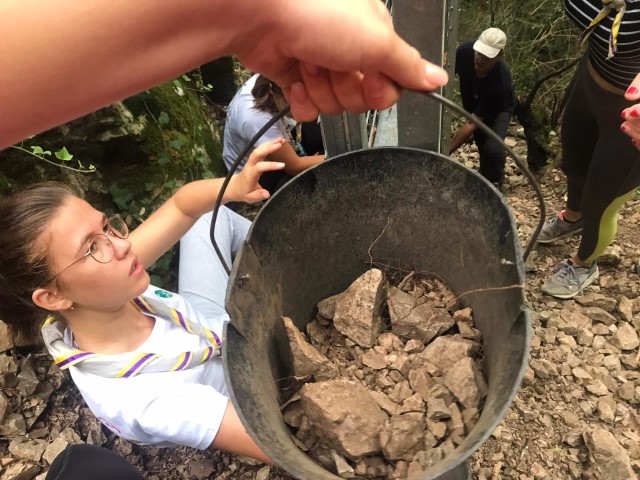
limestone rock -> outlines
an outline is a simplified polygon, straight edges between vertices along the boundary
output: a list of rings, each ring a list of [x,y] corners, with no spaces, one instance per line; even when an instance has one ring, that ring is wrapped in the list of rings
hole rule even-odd
[[[311,345],[307,342],[302,334],[294,324],[291,319],[287,317],[283,317],[284,326],[290,341],[290,345],[293,359],[293,366],[294,374],[298,377],[305,377],[312,374],[316,380],[327,380],[339,376],[338,368],[326,357],[319,352]]]
[[[626,322],[622,322],[622,324],[615,333],[615,337],[617,345],[623,350],[633,350],[637,348],[640,344],[637,332],[633,326]]]
[[[429,398],[428,394],[435,382],[431,376],[426,370],[422,369],[412,369],[409,373],[409,382],[412,390],[416,392],[421,394],[425,398]]]
[[[1,425],[11,410],[11,406],[9,402],[9,400],[0,390],[0,423]]]
[[[605,250],[598,258],[598,262],[600,265],[617,267],[621,263],[622,257],[622,248],[617,245],[611,245],[605,249]]]
[[[337,450],[349,458],[354,459],[366,455],[370,455],[380,451],[380,444],[377,434],[383,427],[387,417],[365,387],[357,383],[345,380],[331,380],[312,384],[305,384],[300,391],[302,405],[308,420],[318,434],[326,437],[335,444]]]
[[[413,339],[417,338],[425,343],[429,343],[433,338],[443,333],[454,325],[455,321],[448,311],[442,308],[437,308],[427,303],[417,304],[417,299],[411,295],[397,288],[393,287],[388,290],[388,296],[387,300],[390,314],[392,331],[402,337],[409,339]]]
[[[0,478],[0,480],[31,480],[40,472],[40,467],[30,462],[21,460],[9,465]]]
[[[618,302],[617,309],[619,313],[622,320],[626,322],[631,322],[633,315],[633,303],[630,299],[625,296],[621,296]]]
[[[361,357],[362,364],[375,370],[379,370],[387,367],[387,363],[385,355],[377,353],[371,349]]]
[[[384,392],[371,391],[370,394],[374,399],[381,409],[385,411],[388,415],[395,415],[399,409],[399,405],[391,400]]]
[[[614,325],[617,321],[615,317],[610,313],[601,308],[597,307],[588,307],[583,311],[587,316],[595,322],[602,323],[606,325]]]
[[[450,409],[442,398],[438,398],[429,397],[427,400],[427,415],[429,419],[437,421],[449,418],[451,417],[451,411]]]
[[[422,353],[416,355],[413,362],[414,365],[422,366],[421,360],[425,360],[435,365],[444,371],[459,360],[466,357],[471,357],[477,350],[477,344],[463,338],[459,335],[454,335],[450,336],[444,336],[438,337],[429,344]]]
[[[355,342],[362,347],[371,347],[375,345],[382,328],[382,321],[380,315],[385,284],[382,272],[378,269],[371,269],[366,272],[349,286],[336,300],[335,306],[334,323],[336,329],[341,333]]]
[[[413,459],[414,455],[423,449],[424,433],[424,415],[420,413],[408,413],[401,415],[395,415],[388,420],[380,432],[380,444],[385,457],[391,460],[398,460],[400,459],[409,460]]]
[[[7,437],[21,436],[26,434],[26,423],[24,418],[21,414],[17,413],[13,413],[8,415],[3,424],[0,425],[0,436]]]
[[[327,298],[318,302],[317,306],[319,314],[323,316],[324,318],[332,320],[334,318],[336,302],[340,294],[338,294]]]
[[[616,300],[609,296],[600,293],[596,293],[592,292],[575,298],[577,303],[586,307],[597,307],[608,312],[613,312],[616,307]]]
[[[353,468],[345,459],[336,452],[332,450],[332,455],[337,474],[342,478],[348,479],[355,478],[355,472]]]
[[[631,466],[629,456],[625,449],[618,442],[612,433],[600,428],[596,428],[584,434],[584,440],[589,450],[591,461],[591,466],[601,479],[631,480],[638,480]]]
[[[486,395],[487,391],[487,386],[483,376],[477,367],[473,359],[469,358],[463,358],[455,363],[444,375],[444,381],[445,385],[462,405],[466,408],[478,408]]]
[[[47,446],[47,442],[42,440],[34,440],[24,439],[15,439],[11,441],[8,448],[9,452],[17,458],[25,460],[30,460],[34,462],[39,462]]]

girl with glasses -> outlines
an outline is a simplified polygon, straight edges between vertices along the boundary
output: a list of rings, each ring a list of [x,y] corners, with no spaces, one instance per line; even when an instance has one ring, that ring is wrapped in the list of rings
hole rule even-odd
[[[220,357],[222,326],[229,318],[223,307],[228,277],[213,250],[209,236],[211,213],[223,179],[214,179],[188,183],[131,233],[120,216],[107,217],[59,183],[39,184],[3,200],[0,209],[0,317],[22,336],[32,336],[40,329],[47,348],[60,368],[67,369],[93,413],[112,431],[133,442],[163,446],[186,445],[201,449],[223,449],[265,461],[270,461],[243,428],[228,397]],[[283,163],[261,161],[282,147],[284,140],[279,139],[261,145],[252,154],[242,172],[232,178],[222,201],[256,202],[268,198],[270,194],[259,186],[258,179],[264,172],[283,169]],[[180,294],[153,287],[145,269],[181,239]],[[216,224],[216,239],[230,266],[247,233],[249,222],[223,207]]]

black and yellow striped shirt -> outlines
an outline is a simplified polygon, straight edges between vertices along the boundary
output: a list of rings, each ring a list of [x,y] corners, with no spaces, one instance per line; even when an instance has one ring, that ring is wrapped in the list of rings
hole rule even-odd
[[[627,8],[622,20],[617,40],[618,51],[613,58],[607,59],[612,24],[617,12],[614,8],[595,28],[588,41],[589,49],[589,58],[595,70],[607,81],[618,88],[626,90],[631,82],[640,71],[640,1],[632,0],[626,0]],[[565,0],[564,4],[568,17],[583,30],[587,28],[591,21],[596,17],[603,7],[601,0]]]

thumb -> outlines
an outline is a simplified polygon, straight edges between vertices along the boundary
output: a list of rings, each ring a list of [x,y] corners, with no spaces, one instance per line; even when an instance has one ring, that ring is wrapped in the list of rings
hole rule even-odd
[[[448,75],[446,71],[440,67],[423,59],[417,49],[413,47],[396,35],[393,39],[387,55],[384,55],[380,60],[380,64],[372,66],[402,87],[411,89],[422,90],[432,90],[444,85],[448,82]],[[368,69],[364,69],[366,75]]]

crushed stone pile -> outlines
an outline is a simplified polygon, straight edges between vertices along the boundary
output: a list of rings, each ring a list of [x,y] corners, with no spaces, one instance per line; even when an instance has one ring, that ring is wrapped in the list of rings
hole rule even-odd
[[[283,406],[283,418],[292,427],[296,444],[327,469],[344,478],[402,479],[419,474],[452,453],[474,427],[480,415],[487,389],[483,366],[481,332],[475,328],[471,308],[457,308],[454,296],[442,282],[409,274],[395,286],[389,283],[381,270],[374,268],[364,273],[344,292],[319,302],[317,317],[306,325],[306,335],[301,332],[291,318],[282,317],[291,345],[293,374],[299,387]]]

